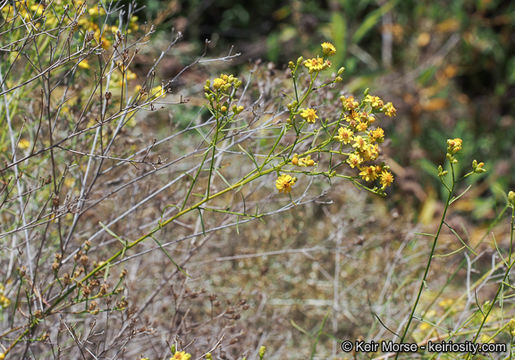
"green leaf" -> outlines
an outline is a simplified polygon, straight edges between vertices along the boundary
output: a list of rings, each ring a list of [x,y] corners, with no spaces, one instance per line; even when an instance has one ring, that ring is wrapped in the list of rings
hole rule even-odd
[[[354,34],[352,38],[353,43],[357,43],[378,23],[382,16],[388,12],[393,9],[393,7],[397,4],[398,0],[390,0],[379,8],[371,12],[370,13],[359,27]]]
[[[332,39],[335,46],[337,50],[336,54],[333,56],[332,60],[335,65],[335,68],[339,68],[344,64],[344,60],[346,55],[346,47],[347,49],[346,40],[347,26],[346,21],[344,16],[337,12],[334,12],[331,17],[330,27]]]

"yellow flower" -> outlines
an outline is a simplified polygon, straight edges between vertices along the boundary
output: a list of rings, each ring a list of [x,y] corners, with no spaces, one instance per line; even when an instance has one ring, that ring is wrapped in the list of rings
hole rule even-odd
[[[303,167],[307,167],[316,165],[316,163],[312,160],[310,155],[307,156],[299,159],[298,160],[298,165]]]
[[[356,101],[355,100],[354,96],[344,97],[346,96],[341,96],[340,99],[344,108],[344,110],[350,111],[356,109],[359,105],[360,104]]]
[[[338,136],[336,136],[336,140],[337,139],[345,144],[347,144],[351,141],[353,140],[353,135],[354,135],[353,131],[348,128],[339,127],[341,128],[338,129]]]
[[[368,128],[368,124],[365,122],[358,122],[356,125],[356,129],[358,132],[362,132],[366,130]]]
[[[360,153],[363,158],[364,161],[375,160],[379,155],[379,148],[377,144],[372,145],[370,144],[366,144],[364,148]]]
[[[380,182],[383,188],[383,189],[392,184],[394,180],[392,173],[386,170],[383,170],[380,175]]]
[[[384,139],[384,130],[381,128],[377,128],[375,129],[370,131],[369,133],[369,137],[371,142],[382,142]]]
[[[87,60],[85,59],[80,62],[79,61],[78,67],[84,69],[89,69],[90,67],[90,66]]]
[[[397,115],[396,114],[396,109],[391,102],[389,102],[382,107],[382,112],[383,110],[384,114],[390,117]]]
[[[368,95],[367,95],[364,100],[364,102],[369,103],[374,110],[378,110],[384,106],[384,103],[382,99],[376,96]]]
[[[334,45],[333,44],[328,42],[325,42],[321,44],[323,54],[327,56],[331,56],[335,54],[336,53],[336,49]]]
[[[277,178],[276,183],[276,187],[280,193],[281,192],[287,193],[291,192],[293,186],[296,182],[297,180],[298,179],[289,175],[281,175]]]
[[[449,154],[455,154],[462,149],[462,139],[458,138],[454,138],[456,139],[449,139],[447,140],[448,150],[447,150]]]
[[[377,167],[375,166],[369,166],[361,168],[361,172],[359,174],[365,181],[370,182],[375,180],[378,176]]]
[[[4,296],[5,295],[0,295],[0,307],[5,308],[7,308],[11,303],[10,299]]]
[[[170,360],[189,360],[191,357],[192,356],[188,353],[186,353],[183,351],[179,352],[176,352],[173,357],[170,358]]]
[[[355,137],[354,138],[354,143],[352,146],[357,149],[361,151],[364,151],[366,147],[367,144],[365,139],[361,136],[357,136]]]
[[[92,16],[96,16],[101,15],[101,16],[106,14],[105,10],[101,7],[99,9],[98,5],[97,7],[93,7],[89,9],[88,10],[89,15]]]
[[[452,305],[454,304],[454,300],[449,298],[448,299],[444,299],[439,302],[439,306],[443,308],[448,308]]]
[[[213,87],[216,91],[217,90],[227,83],[226,81],[221,78],[215,78],[213,81]]]
[[[137,77],[136,73],[132,72],[133,71],[128,70],[127,75],[127,80],[132,80],[137,79]]]
[[[314,123],[318,117],[316,114],[316,110],[309,108],[307,109],[303,109],[300,114],[300,116],[306,120],[307,122]]]
[[[24,150],[30,147],[30,141],[26,139],[20,139],[19,143],[18,141],[18,147],[23,150]]]
[[[314,58],[308,59],[303,62],[303,65],[308,69],[310,73],[314,72],[318,72],[330,67],[331,63],[329,61],[319,57]]]
[[[353,168],[359,166],[362,162],[362,160],[360,156],[356,154],[352,154],[348,156],[347,162],[351,168]]]

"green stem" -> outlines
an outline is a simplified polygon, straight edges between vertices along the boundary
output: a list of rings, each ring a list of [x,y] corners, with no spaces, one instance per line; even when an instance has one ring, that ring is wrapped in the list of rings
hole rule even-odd
[[[400,343],[403,343],[407,335],[409,328],[414,317],[415,312],[421,297],[421,295],[426,284],[426,280],[433,257],[439,237],[440,233],[445,221],[446,214],[448,210],[452,197],[455,186],[454,168],[451,162],[452,176],[452,185],[450,190],[446,201],[444,211],[441,218],[437,232],[433,241],[431,250],[425,269],[423,277],[421,281],[417,296],[412,308],[408,321],[405,327],[402,335],[400,339]],[[399,351],[394,358],[397,359],[399,355]]]

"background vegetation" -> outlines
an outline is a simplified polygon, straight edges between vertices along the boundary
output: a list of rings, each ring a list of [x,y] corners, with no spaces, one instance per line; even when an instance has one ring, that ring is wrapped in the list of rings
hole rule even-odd
[[[353,358],[339,349],[341,339],[388,340],[402,334],[422,278],[434,235],[446,208],[447,191],[435,168],[446,161],[446,138],[463,138],[456,174],[467,174],[473,159],[485,162],[486,174],[464,178],[454,194],[469,190],[450,207],[408,339],[422,344],[430,339],[472,340],[481,327],[481,342],[513,343],[513,282],[509,276],[513,236],[506,193],[515,188],[515,3],[508,1],[484,0],[443,1],[353,0],[313,1],[120,1],[113,3],[87,2],[88,13],[79,17],[80,5],[61,1],[48,2],[52,15],[63,22],[50,24],[50,11],[43,13],[47,25],[62,28],[58,33],[11,23],[5,9],[16,2],[3,1],[0,62],[3,80],[0,140],[2,297],[0,343],[8,358],[170,358],[173,347],[204,359],[208,351],[217,359],[258,359],[260,346],[267,345],[266,359]],[[219,190],[252,167],[237,145],[257,144],[256,153],[271,141],[276,117],[280,119],[292,87],[286,64],[301,55],[307,58],[318,52],[322,41],[331,41],[336,47],[332,71],[345,66],[342,87],[317,93],[318,99],[337,100],[340,91],[360,96],[366,88],[397,106],[397,117],[381,120],[387,136],[382,157],[395,175],[395,183],[383,199],[339,180],[320,178],[301,181],[290,197],[275,192],[273,178],[258,179],[241,197],[237,192],[218,198],[212,208],[192,212],[130,250],[127,245],[176,212],[176,206],[190,188],[192,199],[203,199],[207,181],[191,185],[214,125],[204,94],[204,82],[223,72],[238,75],[245,89],[238,104],[246,106],[237,127],[269,124],[248,139],[236,131],[223,140],[232,146],[216,163],[222,174],[212,186]],[[95,294],[103,283],[108,285],[94,307],[78,292],[56,312],[47,310],[68,291],[65,276],[84,267],[83,276],[120,250],[121,257],[96,277]],[[30,23],[37,23],[39,1],[26,5]],[[31,270],[25,257],[31,249],[36,265]],[[487,354],[475,358],[507,358],[507,354]],[[444,354],[441,358],[461,358],[461,354]],[[52,63],[60,66],[44,73]]]

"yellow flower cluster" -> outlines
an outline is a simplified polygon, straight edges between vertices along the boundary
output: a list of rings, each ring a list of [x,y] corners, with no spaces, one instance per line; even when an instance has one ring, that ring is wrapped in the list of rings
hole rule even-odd
[[[384,189],[393,183],[394,177],[386,165],[378,165],[374,163],[380,155],[380,144],[384,141],[385,133],[381,127],[375,126],[376,115],[381,113],[390,117],[396,115],[396,110],[391,102],[386,103],[379,97],[368,94],[368,89],[362,100],[358,100],[353,96],[340,96],[342,110],[339,119],[333,123],[335,127],[329,139],[324,140],[324,146],[315,150],[316,142],[311,143],[312,148],[304,155],[324,152],[339,153],[347,157],[342,160],[351,168],[358,170],[360,179],[370,183],[377,181],[379,185],[368,189],[376,193],[384,194]],[[318,56],[305,60],[300,56],[295,63],[290,60],[288,67],[292,73],[292,77],[296,90],[299,67],[301,63],[310,75],[310,84],[305,94],[301,97],[296,95],[295,99],[287,105],[290,115],[286,125],[295,130],[297,139],[310,133],[302,132],[303,124],[296,125],[295,118],[298,114],[307,123],[316,123],[319,116],[314,108],[300,106],[305,102],[313,88],[319,72],[331,66],[331,64],[326,58],[335,54],[337,50],[333,44],[325,42],[321,44],[323,57]],[[280,175],[276,181],[276,188],[281,192],[290,192],[297,179],[287,175]],[[290,164],[303,167],[315,166],[316,164],[309,155],[304,157],[294,154]],[[344,68],[340,68],[335,78],[325,85],[342,81],[340,75],[344,72]],[[321,120],[324,131],[328,131],[331,120]],[[339,151],[325,148],[335,142],[339,143]],[[331,177],[336,175],[335,170],[325,172],[317,172]],[[225,84],[220,80],[220,87]],[[304,172],[308,174],[316,174],[313,172]],[[344,146],[350,150],[345,152]],[[318,134],[316,130],[311,134]]]
[[[73,25],[74,15],[78,15],[79,18],[75,28],[81,29],[84,35],[88,32],[92,33],[95,40],[105,49],[109,48],[112,44],[119,30],[117,26],[103,27],[98,26],[106,22],[99,17],[105,17],[106,13],[105,9],[97,4],[86,10],[86,1],[78,1],[71,3],[67,1],[52,1],[49,6],[43,2],[35,0],[17,0],[12,3],[1,8],[1,16],[8,22],[15,22],[15,25],[30,24],[31,27],[47,31],[54,31],[56,27],[64,28],[69,25]],[[137,23],[138,16],[131,16],[128,25],[127,32],[137,31],[139,27]],[[80,67],[87,70],[87,62]]]
[[[235,91],[241,86],[242,82],[238,78],[233,75],[222,74],[217,78],[216,78],[211,82],[208,78],[204,87],[205,95],[208,100],[209,100],[211,108],[225,115],[229,115],[229,109],[232,109],[232,114],[236,115],[240,113],[244,110],[244,106],[233,105],[231,108],[231,104]]]
[[[462,149],[462,139],[458,138],[454,138],[456,139],[448,139],[447,142],[448,147],[447,151],[448,153],[453,155],[455,154]]]
[[[4,293],[5,291],[4,285],[0,283],[0,308],[7,308],[10,304],[11,303],[10,299],[7,298]]]
[[[331,62],[322,58],[318,57],[314,58],[308,59],[303,62],[303,64],[309,71],[309,73],[318,72],[319,72],[328,68],[331,66]]]
[[[218,92],[228,94],[232,87],[237,88],[241,85],[241,81],[233,75],[221,74],[219,78],[215,78],[213,81],[212,88],[215,92]],[[208,93],[211,85],[210,80],[206,80],[205,92]]]
[[[462,149],[462,139],[458,138],[453,138],[455,139],[448,139],[447,142],[447,152],[446,156],[450,162],[454,164],[458,162],[458,160],[453,156]]]
[[[299,158],[298,155],[299,154],[294,154],[294,155],[291,161],[292,164],[297,166],[306,167],[315,166],[316,164],[314,160],[312,160],[310,155],[307,155],[309,156]]]
[[[360,104],[353,96],[344,96],[340,97],[344,114],[344,119],[347,123],[347,125],[339,127],[338,133],[334,138],[344,145],[350,144],[352,148],[353,152],[348,155],[347,164],[352,168],[358,168],[360,172],[359,174],[364,181],[371,182],[378,180],[383,189],[392,184],[394,178],[387,166],[371,165],[365,165],[365,162],[376,160],[380,153],[379,144],[384,141],[384,131],[381,127],[371,128],[371,126],[376,120],[374,113],[383,113],[388,116],[395,114],[395,109],[391,103],[385,104],[381,98],[367,94]]]

